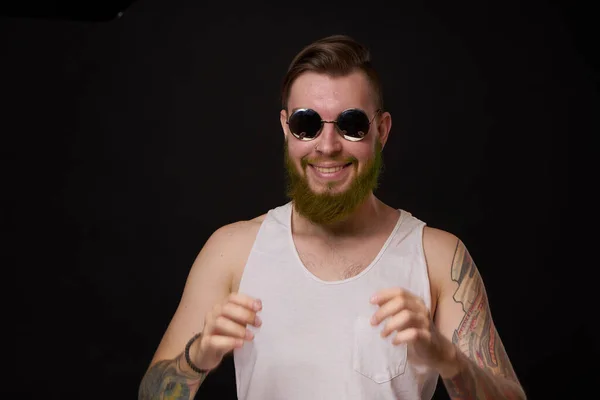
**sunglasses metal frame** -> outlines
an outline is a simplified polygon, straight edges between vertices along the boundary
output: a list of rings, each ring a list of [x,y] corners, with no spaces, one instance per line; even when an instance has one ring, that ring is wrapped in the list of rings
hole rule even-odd
[[[319,137],[322,132],[325,123],[333,123],[338,134],[348,141],[355,142],[363,140],[367,135],[371,129],[371,125],[374,120],[377,116],[383,109],[377,109],[373,117],[369,120],[368,115],[364,110],[357,108],[351,108],[341,111],[336,120],[320,120],[321,127],[317,132],[314,137],[308,138],[304,136],[296,134],[289,129],[293,136],[299,140],[304,141],[310,141],[314,140]],[[366,116],[369,121],[369,127],[367,131],[360,137],[354,137],[344,134],[338,124],[339,117],[344,113],[350,111],[357,111],[362,112]],[[285,121],[289,128],[289,121],[292,116],[296,113],[302,111],[313,111],[321,118],[319,113],[312,109],[308,108],[302,108],[294,110]]]

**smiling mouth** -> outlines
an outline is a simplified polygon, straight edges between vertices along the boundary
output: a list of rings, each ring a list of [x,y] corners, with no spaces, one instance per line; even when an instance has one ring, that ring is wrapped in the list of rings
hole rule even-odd
[[[344,165],[332,167],[321,167],[314,165],[310,165],[314,168],[319,172],[328,174],[329,173],[334,173],[342,170],[342,169],[347,167],[351,165],[353,163],[349,163]]]

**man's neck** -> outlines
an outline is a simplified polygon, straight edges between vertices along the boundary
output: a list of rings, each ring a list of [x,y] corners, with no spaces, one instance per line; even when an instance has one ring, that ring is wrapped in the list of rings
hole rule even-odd
[[[333,238],[342,238],[362,236],[370,233],[376,230],[378,223],[382,216],[389,212],[389,207],[382,202],[372,193],[350,216],[342,221],[326,225],[314,223],[305,217],[299,214],[294,208],[292,214],[292,224],[293,232],[320,237]]]

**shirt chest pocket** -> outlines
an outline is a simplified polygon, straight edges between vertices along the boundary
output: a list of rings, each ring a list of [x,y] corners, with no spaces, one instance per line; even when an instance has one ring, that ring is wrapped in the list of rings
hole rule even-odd
[[[407,358],[407,344],[393,345],[391,341],[393,334],[383,339],[380,334],[383,325],[374,328],[370,323],[368,318],[360,317],[354,322],[354,336],[352,354],[352,362],[354,371],[359,373],[377,383],[384,383],[404,374],[406,368]]]

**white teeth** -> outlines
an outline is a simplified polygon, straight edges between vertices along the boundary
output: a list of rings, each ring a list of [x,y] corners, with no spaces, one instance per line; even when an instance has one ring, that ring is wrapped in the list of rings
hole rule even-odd
[[[320,167],[315,166],[315,168],[318,172],[325,173],[334,173],[339,171],[344,168],[342,167],[344,166],[332,167],[328,168]]]

